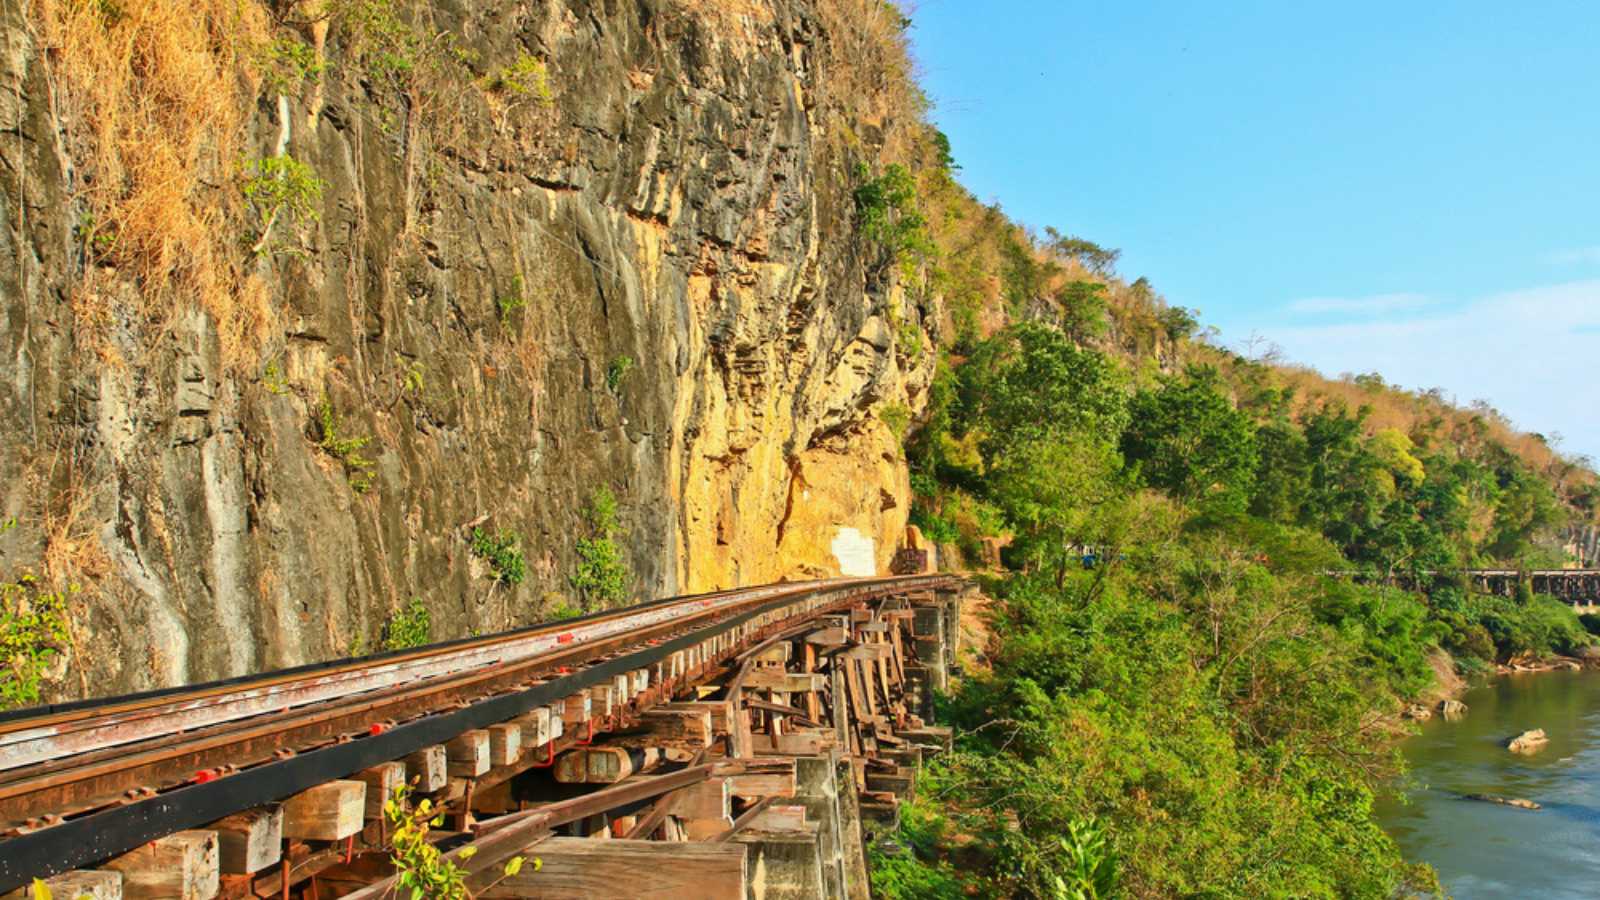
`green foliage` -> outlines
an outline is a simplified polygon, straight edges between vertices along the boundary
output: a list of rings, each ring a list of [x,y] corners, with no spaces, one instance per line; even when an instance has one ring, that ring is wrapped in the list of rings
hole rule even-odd
[[[591,533],[578,539],[576,546],[578,565],[571,579],[572,586],[588,603],[612,606],[624,602],[628,596],[631,575],[622,551],[614,538],[621,533],[617,502],[609,488],[601,485],[593,494],[584,515]]]
[[[66,611],[68,598],[78,590],[74,584],[65,590],[49,590],[30,573],[24,573],[12,581],[0,582],[0,659],[4,659],[4,668],[0,670],[0,710],[38,704],[45,673],[68,642]]]
[[[620,355],[612,359],[607,366],[605,376],[606,383],[609,390],[614,394],[619,392],[626,378],[634,366],[634,361],[630,356]]]
[[[904,440],[912,419],[912,413],[909,407],[900,403],[888,403],[878,409],[877,416],[892,432],[897,440]]]
[[[264,367],[261,380],[264,387],[271,393],[277,396],[283,396],[289,393],[289,386],[278,362],[274,360],[268,362]]]
[[[930,257],[936,250],[928,233],[926,219],[918,209],[916,181],[910,170],[899,164],[891,164],[874,178],[866,165],[857,165],[856,176],[859,183],[854,192],[858,231],[865,238],[883,249],[890,261],[899,262],[907,256]]]
[[[548,69],[544,62],[523,52],[512,65],[500,69],[487,79],[486,86],[489,90],[531,99],[542,105],[549,106],[553,101],[553,94],[550,86]]]
[[[412,810],[408,805],[409,786],[400,786],[384,804],[384,813],[388,826],[392,848],[391,861],[395,869],[399,889],[409,892],[410,900],[470,900],[471,895],[466,886],[466,872],[446,858],[429,838],[431,828],[442,824],[441,812],[435,809],[431,798],[423,797]],[[514,856],[503,866],[501,880],[519,873],[526,863],[526,857]],[[464,862],[476,854],[476,847],[468,845],[459,852],[458,858]],[[533,859],[535,872],[541,867],[541,860]]]
[[[256,63],[262,74],[263,86],[268,94],[296,95],[305,84],[317,82],[326,67],[326,62],[312,46],[294,38],[280,37],[260,48],[256,55]]]
[[[431,642],[431,619],[429,611],[420,598],[413,597],[407,606],[391,615],[384,625],[382,631],[382,649],[389,651],[407,649],[426,645]]]
[[[1217,371],[1207,368],[1191,368],[1182,379],[1168,379],[1157,391],[1140,391],[1130,403],[1130,425],[1121,442],[1125,458],[1139,465],[1145,482],[1189,503],[1202,499],[1230,508],[1242,509],[1248,500],[1258,460],[1253,425],[1246,414],[1236,409],[1224,392]]]
[[[241,188],[243,194],[255,213],[260,225],[251,253],[262,253],[268,249],[274,226],[282,219],[294,224],[315,221],[319,216],[317,208],[326,185],[310,167],[286,154],[254,160],[246,166]]]
[[[496,298],[496,306],[502,327],[510,328],[512,315],[522,310],[528,306],[528,301],[525,295],[523,279],[519,274],[513,277],[511,291]]]
[[[1056,294],[1056,301],[1060,309],[1062,331],[1077,344],[1087,343],[1102,337],[1109,330],[1109,325],[1105,284],[1099,282],[1071,281]]]
[[[317,424],[317,446],[332,456],[342,464],[351,488],[358,494],[363,494],[372,487],[376,462],[360,452],[370,444],[371,438],[367,436],[350,436],[345,433],[328,397],[324,396],[319,402]]]
[[[502,585],[513,586],[522,583],[526,574],[525,560],[520,546],[521,536],[517,531],[504,529],[494,533],[487,532],[480,527],[474,527],[471,534],[471,548],[474,555],[486,561],[490,566],[495,580]]]

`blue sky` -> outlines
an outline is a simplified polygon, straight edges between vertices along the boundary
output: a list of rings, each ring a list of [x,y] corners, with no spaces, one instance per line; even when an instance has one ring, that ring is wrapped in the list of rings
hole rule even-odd
[[[1147,276],[1172,303],[1199,308],[1232,347],[1256,335],[1329,374],[1377,370],[1406,387],[1442,387],[1462,401],[1487,399],[1527,429],[1564,435],[1567,451],[1600,457],[1600,421],[1594,400],[1600,345],[1600,4],[1374,3],[1309,4],[924,0],[915,8],[912,36],[922,78],[970,190],[1034,227],[1052,226],[1122,250],[1125,277]]]

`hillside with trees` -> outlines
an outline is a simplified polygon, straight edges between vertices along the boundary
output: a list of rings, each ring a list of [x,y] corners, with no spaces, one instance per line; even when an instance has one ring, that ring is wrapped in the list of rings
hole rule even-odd
[[[1571,609],[1550,597],[1473,595],[1455,570],[1471,567],[1539,568],[1574,564],[1569,536],[1595,523],[1600,492],[1589,460],[1569,458],[1542,436],[1521,433],[1487,404],[1458,407],[1441,390],[1407,391],[1374,374],[1328,378],[1265,353],[1231,351],[1194,310],[1167,302],[1147,280],[1119,275],[1117,251],[1048,227],[1037,234],[963,190],[948,140],[924,123],[904,156],[863,174],[856,196],[861,238],[874,244],[911,304],[938,314],[938,364],[925,409],[907,431],[916,523],[948,564],[990,568],[993,633],[987,655],[946,703],[963,736],[893,840],[880,846],[874,882],[885,896],[1381,896],[1434,887],[1430,870],[1407,863],[1371,816],[1374,800],[1401,771],[1393,743],[1403,705],[1428,693],[1445,667],[1472,675],[1507,659],[1579,653],[1594,640]]]

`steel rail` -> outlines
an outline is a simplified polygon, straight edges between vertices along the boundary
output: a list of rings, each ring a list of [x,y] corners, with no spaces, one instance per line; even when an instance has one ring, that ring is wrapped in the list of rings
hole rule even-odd
[[[757,637],[854,602],[890,594],[952,586],[960,580],[947,575],[898,578],[846,579],[745,589],[680,601],[659,601],[584,621],[620,622],[641,611],[676,610],[642,629],[596,630],[581,644],[575,636],[544,652],[521,656],[515,662],[483,661],[477,669],[453,672],[425,684],[361,691],[246,720],[230,719],[194,733],[169,737],[147,750],[185,765],[204,753],[233,753],[244,770],[124,802],[0,841],[0,892],[21,885],[30,877],[63,871],[125,851],[163,834],[194,827],[447,740],[467,730],[505,721],[634,669],[642,668],[767,613],[788,612]],[[536,684],[526,680],[532,670],[603,653],[664,634],[660,642]],[[70,763],[47,772],[34,772],[11,804],[46,795],[51,787],[75,779]],[[339,730],[398,705],[409,706],[413,719],[371,735]],[[149,770],[150,759],[135,752],[99,760],[96,778],[115,778]],[[184,707],[191,698],[179,691],[141,697],[136,704]],[[518,640],[531,636],[547,638],[575,631],[569,623],[514,632]],[[247,692],[260,685],[233,682],[196,689],[210,697],[227,697],[228,687]],[[310,719],[331,742],[306,750],[303,742]],[[92,707],[84,706],[66,713],[92,717]],[[275,760],[271,750],[303,750]],[[44,717],[63,715],[62,710],[45,710]],[[14,727],[28,721],[25,716],[12,719]],[[121,711],[115,698],[105,705]]]

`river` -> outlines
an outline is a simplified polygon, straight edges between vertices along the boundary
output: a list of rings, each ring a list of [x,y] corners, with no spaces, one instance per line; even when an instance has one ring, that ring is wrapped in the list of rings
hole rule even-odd
[[[1401,748],[1410,766],[1409,803],[1386,799],[1378,805],[1378,817],[1409,859],[1432,864],[1447,892],[1458,898],[1593,898],[1600,889],[1600,674],[1567,671],[1500,677],[1461,696],[1470,709],[1465,718],[1450,723],[1437,716],[1421,725],[1420,734],[1405,740]],[[1506,738],[1532,728],[1543,728],[1550,743],[1534,756],[1518,756],[1504,748]],[[1458,798],[1472,792],[1530,799],[1544,806],[1540,812]]]

